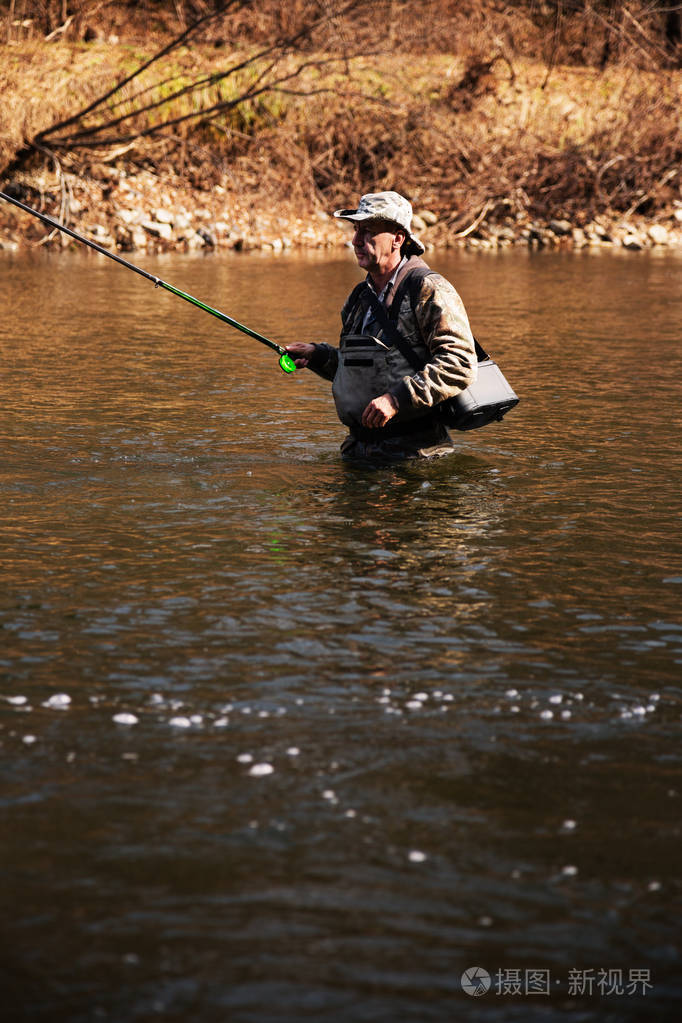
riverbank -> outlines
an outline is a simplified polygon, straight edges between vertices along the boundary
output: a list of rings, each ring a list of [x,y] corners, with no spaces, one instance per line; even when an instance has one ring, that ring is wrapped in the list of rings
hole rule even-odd
[[[45,212],[108,248],[121,252],[162,251],[338,248],[348,244],[349,229],[329,216],[332,210],[356,201],[362,192],[393,188],[410,197],[415,211],[415,229],[428,248],[554,248],[617,247],[635,251],[658,247],[682,247],[682,189],[680,181],[682,72],[648,72],[632,68],[546,67],[542,62],[498,52],[485,62],[477,52],[414,55],[397,69],[391,56],[347,59],[342,70],[322,53],[282,57],[277,74],[295,77],[297,90],[273,90],[195,122],[186,90],[197,75],[213,81],[226,65],[238,66],[245,56],[199,45],[183,49],[126,92],[114,106],[132,121],[123,140],[98,143],[113,99],[97,114],[77,114],[151,53],[151,46],[125,46],[110,39],[87,44],[29,42],[0,48],[0,85],[11,96],[0,135],[0,187],[29,206]],[[11,250],[38,245],[59,248],[76,243],[0,201],[0,248]],[[84,141],[67,145],[59,126],[74,116]],[[172,132],[155,133],[160,110],[164,119],[191,117]],[[166,92],[149,108],[140,109],[140,95],[153,98],[162,85]],[[171,81],[184,90],[173,102],[165,99]],[[237,74],[230,88],[236,96],[245,85]]]
[[[209,192],[191,188],[147,171],[121,171],[102,180],[69,180],[67,215],[60,218],[60,203],[50,202],[49,197],[60,192],[61,184],[47,175],[29,188],[16,182],[11,183],[12,194],[28,205],[57,218],[105,248],[118,252],[150,252],[212,250],[250,251],[256,249],[280,252],[297,249],[336,249],[349,245],[350,228],[317,206],[303,210],[293,205],[285,207],[279,202],[274,208],[243,201],[219,185]],[[542,249],[620,248],[633,251],[665,247],[682,248],[682,201],[663,219],[650,220],[642,216],[599,215],[574,221],[560,217],[542,221],[518,216],[487,222],[484,209],[469,227],[457,232],[450,228],[447,216],[440,216],[431,209],[416,206],[413,227],[428,250],[454,248],[495,250],[518,246]],[[7,203],[0,203],[0,250],[13,251],[39,246],[68,249],[78,243]]]

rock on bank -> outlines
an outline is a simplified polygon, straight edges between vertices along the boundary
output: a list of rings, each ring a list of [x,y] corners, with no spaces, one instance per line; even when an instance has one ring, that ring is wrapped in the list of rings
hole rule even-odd
[[[2,182],[0,186],[22,202],[56,218],[106,248],[120,252],[221,250],[282,252],[291,249],[339,248],[349,244],[350,230],[321,209],[303,211],[295,205],[270,208],[257,198],[238,194],[219,184],[210,191],[192,188],[177,180],[168,182],[148,170],[124,171],[102,166],[86,178],[57,177],[52,174],[24,174]],[[654,222],[636,216],[604,215],[578,222],[559,217],[542,224],[520,213],[493,221],[473,219],[471,226],[453,231],[451,211],[440,215],[415,203],[414,229],[429,248],[456,247],[490,250],[521,246],[537,249],[618,247],[636,251],[659,247],[682,247],[682,202],[677,202],[665,216]],[[38,245],[68,247],[78,244],[64,234],[49,231],[43,224],[6,203],[0,202],[0,248],[11,251]]]

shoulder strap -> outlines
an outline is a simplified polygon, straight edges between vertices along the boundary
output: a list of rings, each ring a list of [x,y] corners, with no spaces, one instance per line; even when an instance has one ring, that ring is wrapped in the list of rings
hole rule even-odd
[[[387,336],[400,351],[413,368],[418,371],[423,369],[425,363],[417,355],[414,349],[400,333],[392,317],[390,317],[385,307],[379,300],[372,288],[365,281],[364,285],[367,290],[372,307]]]
[[[425,264],[410,269],[400,281],[395,291],[390,310],[391,319],[397,321],[401,303],[407,290],[409,293],[412,310],[416,315],[416,306],[424,278],[427,276],[436,273]]]
[[[378,319],[390,340],[414,369],[418,371],[424,368],[425,362],[421,360],[412,346],[399,332],[397,326],[397,320],[401,304],[405,293],[409,289],[411,306],[414,314],[423,279],[429,274],[434,273],[426,263],[420,259],[414,259],[413,265],[406,265],[403,272],[399,275],[389,311],[378,299],[372,288],[366,284],[371,304]]]

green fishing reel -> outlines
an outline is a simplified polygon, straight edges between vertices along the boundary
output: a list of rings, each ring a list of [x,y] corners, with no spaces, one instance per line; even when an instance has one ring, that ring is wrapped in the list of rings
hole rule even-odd
[[[291,373],[295,372],[297,368],[294,361],[288,353],[284,352],[279,359],[279,364],[282,370],[286,373]]]

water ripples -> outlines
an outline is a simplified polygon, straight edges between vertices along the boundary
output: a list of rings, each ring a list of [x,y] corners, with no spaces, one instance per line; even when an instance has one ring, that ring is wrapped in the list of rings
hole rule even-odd
[[[459,453],[436,464],[369,469],[342,465],[336,450],[342,436],[325,385],[308,375],[281,376],[269,354],[166,300],[151,308],[133,281],[93,262],[9,259],[0,289],[15,290],[4,325],[0,545],[0,749],[10,765],[3,794],[5,914],[18,975],[32,977],[16,1018],[71,1020],[173,1018],[265,1020],[279,998],[284,1018],[440,1021],[463,1014],[460,975],[469,966],[547,967],[559,988],[540,1010],[490,995],[480,1019],[552,1019],[572,1010],[591,1020],[606,1010],[597,1000],[567,998],[569,967],[650,967],[656,974],[650,1005],[662,1019],[678,993],[673,904],[677,882],[682,640],[678,514],[682,467],[676,438],[678,359],[674,349],[646,401],[632,367],[641,365],[642,336],[678,339],[682,310],[630,302],[642,268],[603,257],[604,286],[598,296],[589,259],[491,260],[452,255],[449,269],[477,323],[489,316],[493,350],[523,400],[501,427],[459,437]],[[337,308],[357,276],[349,263],[273,262],[253,310],[253,265],[247,261],[178,260],[162,274],[197,295],[231,294],[231,314],[285,340],[335,332]],[[63,282],[76,268],[89,274],[88,310]],[[637,1018],[643,999],[621,999],[612,1010],[620,1021]],[[666,266],[647,262],[646,286],[656,293]],[[318,312],[307,303],[312,272],[326,308]],[[38,301],[44,287],[59,296],[58,313]]]

